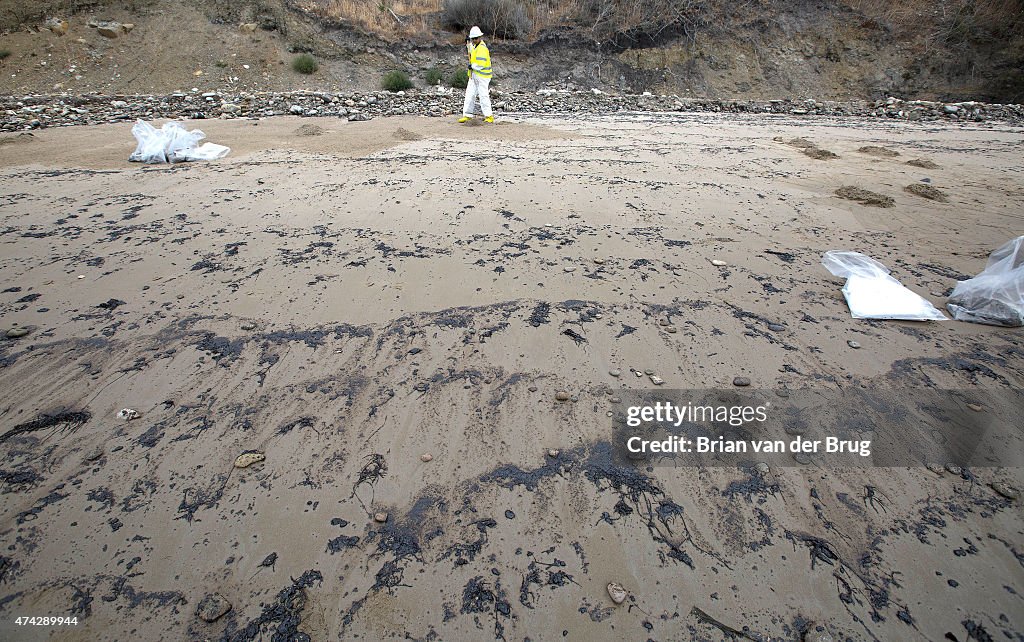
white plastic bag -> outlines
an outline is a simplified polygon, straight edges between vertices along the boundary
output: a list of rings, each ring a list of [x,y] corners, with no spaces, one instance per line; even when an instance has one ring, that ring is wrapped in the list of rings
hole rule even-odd
[[[958,282],[950,297],[947,308],[956,320],[1000,326],[1017,327],[1024,325],[1024,236],[1019,236],[999,248],[992,253],[984,270],[974,278]]]
[[[138,120],[132,128],[132,132],[137,141],[137,148],[129,157],[130,161],[149,163],[159,163],[201,160],[212,160],[226,156],[230,149],[226,147],[209,143],[197,147],[199,141],[207,137],[202,131],[197,129],[190,132],[178,121],[169,121],[158,130],[142,120]]]
[[[829,251],[824,254],[822,263],[833,275],[847,279],[843,292],[853,317],[866,319],[917,320],[949,320],[929,302],[905,287],[889,274],[889,270],[881,263],[859,252],[841,251]]]
[[[149,163],[163,163],[167,162],[162,134],[148,123],[138,120],[132,128],[132,133],[137,141],[137,146],[134,152],[129,157],[130,161]]]
[[[180,149],[172,153],[170,157],[170,162],[190,161],[213,160],[219,159],[225,157],[230,151],[229,147],[208,142],[194,148],[188,148]]]

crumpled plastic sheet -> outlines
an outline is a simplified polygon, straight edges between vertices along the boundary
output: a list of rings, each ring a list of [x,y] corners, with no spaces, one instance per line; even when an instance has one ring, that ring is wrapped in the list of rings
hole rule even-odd
[[[148,163],[161,163],[206,160],[213,160],[222,158],[230,152],[230,148],[212,143],[198,144],[206,136],[200,129],[189,131],[179,122],[171,120],[158,129],[140,119],[132,126],[132,132],[137,142],[137,147],[129,157],[129,161]]]
[[[991,254],[984,270],[972,279],[957,282],[946,307],[956,320],[1007,327],[1019,327],[1024,325],[1024,234],[1006,243]]]
[[[829,251],[824,254],[822,263],[833,275],[847,279],[843,291],[853,318],[866,319],[909,320],[949,320],[928,301],[899,283],[883,264],[859,252],[845,251]]]

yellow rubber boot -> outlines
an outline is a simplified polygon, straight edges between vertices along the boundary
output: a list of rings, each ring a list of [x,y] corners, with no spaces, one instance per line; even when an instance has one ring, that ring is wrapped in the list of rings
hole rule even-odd
[[[464,116],[460,118],[459,118],[457,122],[459,123],[463,123],[468,122],[471,118],[468,116]]]
[[[494,118],[493,116],[489,116],[484,119],[486,123],[494,123]]]

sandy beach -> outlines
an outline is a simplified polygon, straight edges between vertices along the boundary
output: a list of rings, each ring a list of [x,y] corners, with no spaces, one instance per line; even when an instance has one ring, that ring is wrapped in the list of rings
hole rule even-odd
[[[1020,390],[1024,377],[1022,331],[967,323],[854,320],[836,279],[819,264],[825,250],[858,250],[884,263],[902,283],[942,309],[954,284],[981,271],[990,252],[1024,231],[1024,128],[1010,126],[678,113],[569,117],[510,114],[491,127],[413,116],[365,121],[286,117],[185,122],[233,151],[221,161],[164,166],[133,165],[131,123],[46,129],[0,137],[0,324],[29,328],[29,335],[0,341],[0,638],[16,640],[318,640],[406,638],[420,640],[802,640],[918,640],[1019,639],[1024,633],[1024,524],[1020,501],[992,488],[1024,488],[1020,467],[934,471],[924,468],[837,469],[825,458],[769,468],[621,468],[609,460],[610,419],[620,390],[654,387],[647,370],[675,389],[732,388],[735,377],[748,377],[752,388]],[[847,185],[893,199],[890,207],[873,207],[835,195]],[[17,627],[14,617],[71,614],[77,626]],[[231,609],[208,624],[196,611],[207,594],[219,594]],[[247,450],[266,457],[243,469],[233,464]],[[619,582],[629,595],[617,606],[605,588]]]

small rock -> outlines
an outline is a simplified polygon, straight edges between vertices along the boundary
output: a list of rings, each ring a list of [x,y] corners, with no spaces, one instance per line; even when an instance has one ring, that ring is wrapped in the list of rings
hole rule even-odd
[[[946,464],[945,469],[952,474],[962,476],[962,468],[954,464]]]
[[[926,463],[926,468],[930,471],[936,474],[942,476],[945,470],[941,464],[936,463]]]
[[[858,349],[862,346],[857,341],[853,340],[848,340],[847,342],[849,347],[853,349]]]
[[[387,512],[376,512],[373,517],[374,521],[378,523],[385,523],[388,521],[389,515]]]
[[[643,374],[641,371],[637,370],[632,370],[635,375],[635,376],[639,378],[643,376]]]
[[[103,456],[105,451],[102,446],[98,446],[91,451],[84,457],[84,461],[89,462],[95,461]]]
[[[304,108],[299,105],[291,105],[288,111],[292,114],[300,115],[304,113]]]
[[[573,266],[566,266],[564,269],[565,272],[569,273],[574,272],[576,268]]]
[[[762,475],[766,475],[769,471],[769,467],[767,463],[763,462],[758,462],[754,467],[756,471]]]
[[[593,259],[593,262],[598,265],[601,265],[605,263],[605,260],[601,258],[597,258]]]
[[[239,26],[239,31],[242,33],[248,33],[250,34],[255,32],[258,26],[258,23],[240,23]]]
[[[421,461],[425,463],[432,461],[433,457],[430,453],[425,453],[420,456]]]
[[[547,455],[552,458],[556,458],[560,455],[560,451],[556,449],[550,449],[547,451]]]
[[[835,642],[835,638],[822,626],[815,626],[812,624],[803,636],[803,642]]]
[[[722,267],[727,265],[727,261],[717,259],[713,259],[712,261],[711,259],[711,264],[718,267]]]
[[[653,384],[656,385],[662,385],[666,382],[662,379],[656,375],[650,375],[650,379]]]
[[[125,34],[129,33],[135,28],[135,24],[133,23],[123,23],[122,25],[121,23],[121,28]]]
[[[69,23],[65,20],[57,18],[49,18],[44,26],[57,36],[64,36],[68,31],[69,27]]]
[[[742,376],[738,376],[733,379],[733,385],[739,387],[747,387],[751,385],[751,381],[750,378]]]
[[[1016,500],[1019,496],[1019,492],[1015,487],[1003,482],[997,481],[991,483],[992,489],[1005,498],[1012,500]]]
[[[673,333],[673,334],[677,332],[677,328],[674,326],[666,326],[665,331],[669,333]]]
[[[769,323],[767,326],[770,331],[777,332],[781,332],[785,330],[785,326],[781,324]]]
[[[250,452],[245,452],[239,455],[234,462],[234,467],[239,468],[246,468],[254,464],[265,460],[265,456],[263,453],[256,451],[248,451]]]
[[[570,400],[570,394],[566,391],[560,391],[562,390],[556,392],[555,397],[556,400],[562,402]]]
[[[121,24],[113,21],[108,22],[101,22],[89,25],[95,27],[100,35],[109,39],[117,39],[124,31]]]
[[[624,602],[628,594],[624,587],[620,583],[612,582],[607,585],[607,591],[612,600],[616,604],[620,604]]]
[[[794,460],[798,463],[802,465],[807,465],[811,463],[811,459],[808,454],[800,452],[794,455]]]
[[[211,623],[222,617],[232,609],[232,605],[225,597],[218,593],[212,593],[205,596],[198,605],[196,613],[198,617],[206,622]]]
[[[536,392],[538,389],[538,387],[536,386],[532,386],[528,387],[528,389],[529,392]]]
[[[668,319],[662,319],[658,321],[661,326],[667,326],[671,325],[671,321]]]
[[[614,404],[618,404],[622,401],[620,397],[614,396],[609,399],[610,403]]]
[[[621,370],[617,369],[613,369],[609,371],[609,374],[614,377],[619,377],[621,374]]]
[[[570,400],[573,402],[577,402],[580,400],[580,396],[577,394],[573,394],[572,396],[571,394]]]
[[[118,417],[123,420],[130,421],[138,418],[139,414],[136,410],[128,408],[124,408],[118,412]]]
[[[649,376],[654,374],[654,371],[651,369],[646,369],[643,373]]]
[[[30,330],[28,328],[20,327],[14,327],[6,332],[6,338],[20,338],[25,336],[29,334]]]
[[[975,412],[982,412],[983,408],[980,405],[972,403],[968,403],[967,406],[970,409]]]
[[[240,329],[244,331],[251,331],[256,329],[256,324],[252,323],[245,323],[240,326]]]

